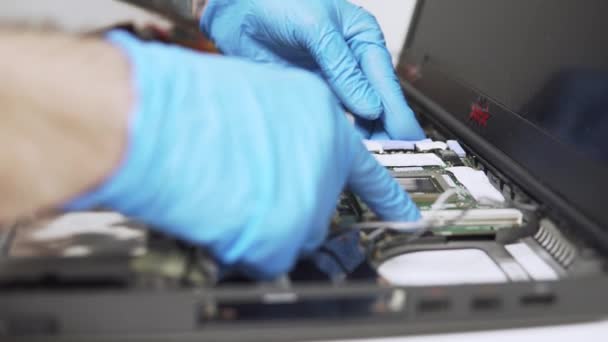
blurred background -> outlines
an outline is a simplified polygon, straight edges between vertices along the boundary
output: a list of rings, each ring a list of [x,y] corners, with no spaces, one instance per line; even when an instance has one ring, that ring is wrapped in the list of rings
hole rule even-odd
[[[162,25],[164,21],[159,18],[132,7],[113,0],[51,0],[8,0],[0,1],[0,21],[50,22],[67,30],[74,31],[88,30],[103,26],[107,26],[119,22],[131,21],[138,23],[156,22]],[[408,30],[415,5],[417,0],[352,0],[352,2],[366,8],[376,16],[385,33],[387,42],[394,59],[398,57]]]

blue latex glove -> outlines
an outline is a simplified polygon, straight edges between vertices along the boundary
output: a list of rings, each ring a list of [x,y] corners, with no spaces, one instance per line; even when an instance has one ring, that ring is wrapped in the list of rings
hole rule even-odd
[[[128,147],[122,164],[104,184],[72,202],[68,209],[80,210],[96,206],[108,207],[148,224],[163,232],[205,247],[224,265],[238,267],[254,277],[270,278],[288,271],[302,255],[313,251],[323,242],[340,193],[346,184],[385,220],[417,221],[419,212],[409,197],[365,149],[337,101],[321,79],[304,71],[263,65],[225,57],[206,55],[156,43],[143,43],[123,32],[112,32],[107,39],[124,51],[131,61],[137,102],[131,115]]]
[[[201,19],[201,29],[227,55],[246,57],[258,62],[277,63],[304,68],[322,75],[345,106],[353,113],[366,120],[379,120],[379,123],[359,121],[357,126],[366,139],[380,134],[379,138],[386,139],[386,131],[391,138],[403,140],[419,140],[426,137],[404,97],[380,28],[375,19],[371,14],[345,0],[210,0]]]

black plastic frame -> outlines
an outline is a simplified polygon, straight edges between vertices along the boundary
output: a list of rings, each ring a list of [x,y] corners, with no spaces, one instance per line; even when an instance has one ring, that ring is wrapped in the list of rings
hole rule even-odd
[[[606,318],[608,278],[590,278],[539,283],[533,282],[477,286],[382,288],[375,285],[354,285],[339,287],[317,286],[297,287],[286,292],[268,288],[237,288],[202,291],[108,291],[93,293],[64,292],[8,293],[0,294],[0,336],[19,336],[29,338],[41,337],[57,341],[108,341],[127,337],[131,340],[214,341],[292,341],[397,336],[529,327],[601,320]],[[371,296],[396,296],[403,298],[403,306],[388,314],[351,314],[345,312],[340,316],[302,316],[288,319],[241,321],[222,321],[205,320],[201,315],[206,303],[226,304],[249,303],[266,312],[287,307],[296,311],[306,308],[307,302],[340,301],[368,304]],[[296,300],[272,303],[268,301],[269,296]]]

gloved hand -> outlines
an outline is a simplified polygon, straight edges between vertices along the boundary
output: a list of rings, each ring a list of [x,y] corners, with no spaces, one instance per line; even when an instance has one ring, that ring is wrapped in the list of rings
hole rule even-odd
[[[360,118],[357,126],[365,138],[370,138],[374,132],[387,130],[389,138],[405,140],[421,140],[425,136],[412,111],[406,103],[379,25],[371,14],[345,0],[210,0],[200,21],[201,29],[226,55],[246,57],[255,61],[295,66],[321,73],[345,106]],[[381,139],[387,139],[385,134],[376,136]],[[368,122],[379,118],[379,122]]]
[[[131,117],[128,147],[122,164],[113,175],[100,186],[70,203],[68,209],[77,211],[99,205],[116,210],[174,236],[208,248],[222,265],[239,267],[254,277],[271,278],[289,270],[301,255],[315,250],[323,241],[340,193],[346,184],[385,220],[416,221],[420,214],[407,195],[366,150],[331,92],[318,77],[303,71],[257,64],[225,57],[205,55],[155,43],[143,43],[123,32],[111,32],[108,40],[125,52],[131,62],[136,101]]]

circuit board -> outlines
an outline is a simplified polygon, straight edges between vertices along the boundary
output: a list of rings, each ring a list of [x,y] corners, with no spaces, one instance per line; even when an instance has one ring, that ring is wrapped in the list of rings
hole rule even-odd
[[[452,142],[449,146],[456,146],[454,151],[449,148],[447,143],[439,142],[432,142],[427,140],[423,142],[422,150],[414,143],[400,143],[391,142],[386,149],[382,143],[367,144],[368,148],[389,171],[394,178],[409,195],[419,208],[423,214],[430,213],[433,205],[443,193],[451,189],[454,193],[442,207],[443,213],[449,213],[453,211],[473,211],[481,218],[467,223],[443,227],[432,232],[436,235],[491,235],[502,229],[511,229],[521,226],[523,214],[516,209],[510,207],[503,198],[504,203],[488,203],[480,200],[473,195],[462,179],[458,177],[454,169],[458,168],[472,173],[476,173],[476,177],[484,177],[483,182],[487,187],[491,186],[488,178],[477,170],[474,157],[470,156],[456,143]],[[358,222],[372,222],[378,219],[374,214],[361,200],[349,193],[344,193],[340,199],[337,213],[334,219],[334,225],[345,226]],[[499,194],[494,196],[503,196]]]

